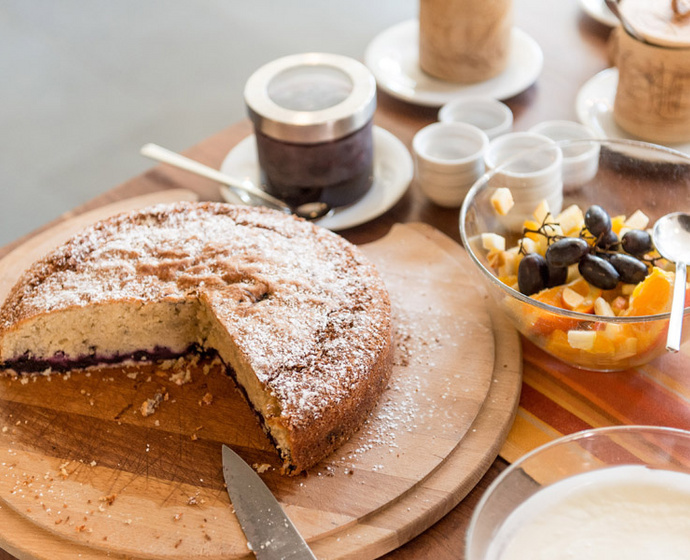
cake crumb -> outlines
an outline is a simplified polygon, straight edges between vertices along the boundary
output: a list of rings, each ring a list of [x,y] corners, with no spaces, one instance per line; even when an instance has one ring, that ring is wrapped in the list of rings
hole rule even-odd
[[[200,505],[204,503],[206,501],[199,497],[199,493],[198,492],[194,495],[189,497],[187,501],[187,505],[192,506]]]
[[[140,412],[143,417],[147,417],[155,413],[160,404],[164,399],[163,393],[157,392],[153,397],[148,399],[144,401],[140,407]]]
[[[270,464],[266,463],[261,464],[255,463],[252,466],[257,473],[262,474],[271,468]]]
[[[199,406],[206,405],[211,405],[213,401],[213,395],[209,392],[207,392],[202,398],[199,402]]]
[[[118,494],[114,493],[107,496],[100,497],[98,501],[103,502],[108,505],[112,505],[116,499],[117,495]]]
[[[68,472],[66,468],[70,463],[70,461],[68,461],[58,466],[58,470],[64,479],[68,477],[70,473]]]
[[[189,368],[181,371],[175,372],[171,374],[169,380],[180,386],[190,383],[192,380],[191,372]]]

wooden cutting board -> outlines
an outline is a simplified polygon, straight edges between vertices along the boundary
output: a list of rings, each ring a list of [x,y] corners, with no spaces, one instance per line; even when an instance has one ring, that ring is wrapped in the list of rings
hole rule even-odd
[[[276,455],[240,394],[216,363],[177,364],[166,370],[155,364],[0,382],[0,546],[20,558],[61,559],[149,558],[159,559],[251,557],[222,484],[220,443],[229,444],[257,469],[320,558],[377,558],[428,527],[463,498],[495,458],[513,419],[519,394],[521,361],[518,337],[490,308],[484,295],[476,289],[466,256],[456,244],[432,228],[419,225],[398,225],[384,238],[362,248],[377,265],[391,293],[396,323],[396,358],[392,380],[370,420],[353,439],[305,476],[290,478],[279,475]],[[153,194],[72,218],[22,245],[0,262],[0,294],[5,294],[25,266],[55,244],[95,219],[162,200],[190,197],[186,192]],[[142,405],[149,399],[160,399],[155,414],[142,415]]]

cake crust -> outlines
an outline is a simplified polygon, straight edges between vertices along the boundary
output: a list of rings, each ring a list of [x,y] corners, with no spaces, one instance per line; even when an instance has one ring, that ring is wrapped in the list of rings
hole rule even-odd
[[[191,348],[219,354],[247,396],[284,459],[285,470],[295,473],[311,467],[352,435],[373,408],[388,381],[392,366],[390,302],[385,286],[374,267],[356,247],[334,233],[297,218],[266,209],[214,203],[183,202],[122,214],[95,224],[35,263],[16,284],[0,310],[0,366],[22,372],[48,368],[60,370],[145,356],[166,357],[188,353]]]

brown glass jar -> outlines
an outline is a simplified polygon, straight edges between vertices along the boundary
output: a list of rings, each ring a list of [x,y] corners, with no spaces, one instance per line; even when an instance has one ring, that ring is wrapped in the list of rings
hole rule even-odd
[[[373,76],[367,68],[356,60],[344,56],[321,53],[307,53],[281,58],[263,66],[250,77],[245,88],[245,102],[255,130],[258,157],[264,187],[269,193],[294,205],[318,201],[337,207],[350,205],[365,195],[373,183],[373,147],[372,120],[376,105],[376,85]]]

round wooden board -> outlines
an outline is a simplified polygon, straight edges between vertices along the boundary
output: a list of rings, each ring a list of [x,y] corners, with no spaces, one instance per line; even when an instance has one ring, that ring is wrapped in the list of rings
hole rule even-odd
[[[398,225],[384,239],[362,247],[383,273],[396,310],[396,364],[391,385],[369,422],[350,442],[304,477],[288,478],[278,475],[275,455],[252,413],[217,364],[201,364],[191,369],[192,380],[181,386],[187,366],[164,370],[156,365],[109,369],[21,382],[5,380],[0,384],[0,458],[4,476],[0,478],[1,546],[20,558],[228,558],[251,557],[222,485],[219,442],[231,444],[250,464],[266,466],[264,478],[320,558],[375,558],[422,531],[455,505],[472,487],[494,459],[512,421],[519,394],[520,352],[516,333],[490,314],[485,297],[476,289],[461,248],[430,227]],[[1,292],[12,277],[12,255],[20,255],[22,263],[43,254],[52,237],[44,231],[42,243],[27,244],[2,260]],[[163,398],[156,413],[146,418],[139,413],[140,404],[157,394]],[[87,221],[113,212],[106,207],[89,215]],[[78,224],[59,225],[61,235]]]

